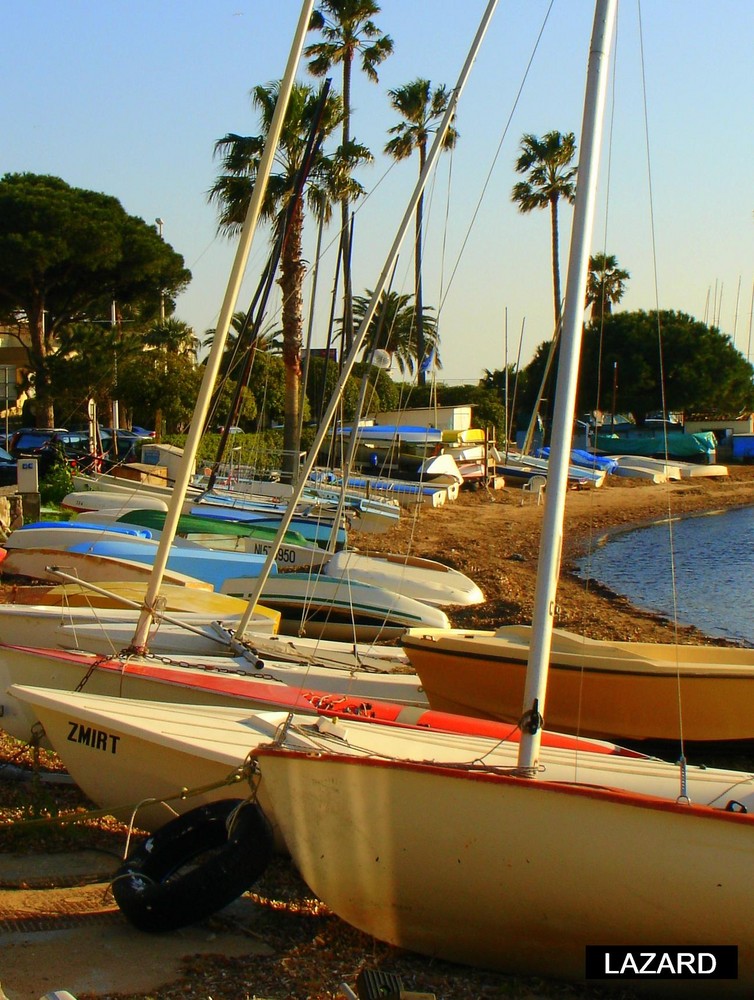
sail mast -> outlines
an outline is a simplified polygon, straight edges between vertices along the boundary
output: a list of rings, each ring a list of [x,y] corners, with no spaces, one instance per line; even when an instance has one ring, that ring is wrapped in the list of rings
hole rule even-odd
[[[597,0],[590,48],[581,136],[581,148],[567,280],[544,514],[532,624],[532,635],[523,705],[522,734],[519,753],[519,768],[533,774],[538,764],[557,589],[561,560],[563,526],[580,354],[589,257],[595,211],[597,180],[608,78],[609,51],[614,28],[617,0]]]
[[[249,621],[254,607],[268,578],[284,535],[293,517],[296,505],[302,494],[335,413],[339,400],[365,339],[406,232],[413,218],[416,206],[442,148],[442,143],[456,111],[458,101],[466,83],[497,4],[497,0],[489,0],[455,87],[451,93],[447,108],[428,153],[425,164],[403,217],[385,264],[376,284],[360,326],[354,338],[352,347],[343,365],[339,378],[305,461],[302,466],[294,492],[282,517],[276,536],[271,545],[260,575],[256,578],[247,609],[237,626],[237,634],[242,635]]]
[[[273,162],[310,21],[315,0],[304,0],[262,156],[220,313],[214,338],[184,449],[183,459],[176,478],[169,508],[155,557],[153,570],[145,596],[143,609],[138,622],[132,645],[137,649],[145,647],[154,607],[161,586],[185,497],[194,468],[196,458],[222,356],[244,274]]]

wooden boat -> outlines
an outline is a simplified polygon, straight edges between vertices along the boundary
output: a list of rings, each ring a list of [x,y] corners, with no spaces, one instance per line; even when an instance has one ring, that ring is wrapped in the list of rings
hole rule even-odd
[[[559,629],[554,631],[550,656],[547,709],[548,724],[557,730],[622,741],[683,739],[709,742],[754,740],[754,650],[708,646],[605,641],[590,639]],[[439,710],[457,712],[516,723],[520,719],[527,665],[533,633],[528,626],[505,626],[495,631],[409,629],[402,639],[403,646],[426,691],[431,705]]]
[[[616,0],[597,0],[591,41],[574,214],[534,612],[534,629],[521,711],[522,737],[514,769],[494,769],[487,760],[458,767],[411,752],[364,756],[340,747],[325,747],[318,753],[286,746],[284,736],[255,752],[263,790],[293,861],[313,891],[341,918],[384,941],[438,958],[528,975],[584,980],[586,946],[649,948],[647,941],[707,950],[710,940],[738,949],[737,980],[674,982],[651,976],[652,996],[683,990],[684,995],[750,995],[754,989],[754,900],[748,888],[748,874],[754,862],[754,816],[724,795],[714,802],[685,794],[659,795],[641,780],[647,760],[598,775],[580,770],[565,781],[545,764],[542,719],[549,719],[548,668],[552,639],[589,255],[596,201],[596,174],[607,87],[607,55],[616,17]],[[427,159],[429,164],[450,120],[443,119]],[[454,89],[448,112],[454,114],[462,79]],[[640,779],[631,788],[622,782],[632,769]]]

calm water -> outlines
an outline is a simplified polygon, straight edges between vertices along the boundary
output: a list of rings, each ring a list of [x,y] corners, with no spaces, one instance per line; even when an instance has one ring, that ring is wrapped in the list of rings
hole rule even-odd
[[[745,508],[719,514],[695,516],[615,535],[580,562],[580,572],[628,598],[636,606],[672,617],[676,615],[680,624],[691,624],[708,634],[754,645],[754,508]],[[671,568],[675,564],[675,605]],[[671,530],[674,558],[671,562]]]

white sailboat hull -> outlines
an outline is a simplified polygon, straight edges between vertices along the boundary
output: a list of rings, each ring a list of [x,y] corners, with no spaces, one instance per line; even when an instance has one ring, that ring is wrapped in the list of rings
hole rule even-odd
[[[11,645],[80,649],[110,655],[131,645],[140,611],[134,609],[74,607],[40,604],[34,605],[0,605],[0,634],[4,643]],[[171,655],[220,656],[223,652],[223,643],[215,628],[220,616],[226,628],[236,628],[242,613],[218,616],[209,612],[170,612],[171,617],[186,623],[192,630],[166,622],[157,622],[150,633],[149,648],[154,654]],[[278,617],[254,612],[248,629],[271,634],[276,628]],[[202,630],[199,635],[194,629]]]
[[[64,508],[79,513],[85,513],[99,511],[115,511],[120,512],[130,509],[147,509],[167,511],[167,502],[159,497],[153,497],[142,494],[131,496],[113,491],[106,491],[84,490],[67,494],[60,505]]]
[[[676,481],[682,479],[681,468],[677,463],[649,457],[625,455],[608,456],[618,464],[613,473],[619,476],[627,476],[637,478],[649,478],[656,482],[664,482],[670,480]]]
[[[115,580],[120,582],[145,583],[152,576],[152,568],[149,564],[91,553],[73,552],[51,547],[29,549],[13,548],[0,564],[0,571],[5,575],[16,575],[35,580],[41,580],[59,583],[61,578],[55,571],[56,568],[87,582],[100,584]],[[168,569],[163,575],[163,579],[170,584],[211,591],[212,586],[204,581],[177,571]]]
[[[380,587],[343,578],[332,578],[320,575],[281,573],[268,579],[262,591],[261,601],[281,613],[281,632],[345,641],[368,642],[397,640],[413,623],[438,621],[441,628],[450,626],[447,615],[439,608]],[[256,582],[253,577],[227,578],[220,589],[221,592],[248,599],[255,592]]]
[[[249,754],[272,737],[268,728],[259,729],[260,712],[250,704],[225,707],[203,703],[173,704],[130,697],[113,697],[92,692],[59,690],[25,684],[13,686],[10,694],[43,724],[48,737],[78,784],[103,808],[124,805],[122,779],[127,775],[133,801],[165,795],[165,788],[197,787],[190,760],[212,761],[226,770],[241,767]],[[368,719],[326,718],[298,713],[283,740],[284,752],[299,749],[315,756],[335,755],[367,765],[363,788],[353,799],[358,840],[360,833],[359,814],[366,821],[373,757],[397,759],[407,762],[452,765],[473,775],[472,780],[488,781],[494,770],[516,768],[517,742],[468,733],[442,731],[438,728],[403,728]],[[658,806],[673,804],[680,788],[679,767],[650,757],[617,755],[604,745],[602,752],[580,749],[577,740],[568,745],[544,745],[541,774],[546,783],[569,784],[579,778],[590,790],[609,784],[633,794],[652,793]],[[742,773],[690,767],[688,778],[689,794],[694,801],[717,805],[719,814],[731,798],[748,808],[754,806],[754,777]],[[170,770],[160,758],[166,748],[180,751],[186,758],[183,771]],[[92,736],[69,738],[74,722],[83,731],[108,733],[107,754],[102,753],[103,740]],[[413,808],[402,808],[407,801],[401,796],[394,800],[399,811],[409,816]],[[130,748],[126,739],[138,738],[138,748]],[[347,808],[345,797],[335,811]],[[118,774],[108,774],[111,765],[118,768]],[[261,725],[265,727],[266,712],[261,712]],[[306,822],[301,839],[307,838]],[[459,811],[458,824],[465,822]]]
[[[748,881],[754,857],[754,818],[602,788],[446,768],[395,760],[362,760],[342,755],[313,755],[266,748],[257,753],[265,795],[294,862],[311,889],[344,920],[385,942],[447,960],[539,977],[584,979],[585,946],[621,944],[734,945],[739,948],[739,981],[700,984],[704,996],[728,992],[747,996],[754,987],[754,902]],[[643,886],[673,886],[663,894],[641,891]],[[341,836],[349,824],[353,834]]]
[[[484,602],[484,595],[478,586],[467,576],[437,561],[400,555],[370,556],[354,551],[343,550],[331,557],[324,568],[324,574],[335,579],[352,580],[387,589],[438,607],[457,605],[469,606]]]
[[[214,658],[182,655],[180,660],[163,655],[158,659],[108,657],[108,651],[103,641],[101,655],[75,650],[31,648],[0,645],[0,709],[3,729],[16,739],[29,740],[37,718],[32,708],[6,692],[14,684],[32,685],[48,689],[58,688],[71,692],[84,685],[87,693],[168,703],[226,707],[242,706],[244,711],[278,709],[314,712],[320,694],[358,700],[360,708],[374,700],[385,701],[398,706],[427,709],[427,700],[415,675],[352,669],[334,665],[326,667],[304,662],[264,661],[258,670],[253,661],[219,656]]]

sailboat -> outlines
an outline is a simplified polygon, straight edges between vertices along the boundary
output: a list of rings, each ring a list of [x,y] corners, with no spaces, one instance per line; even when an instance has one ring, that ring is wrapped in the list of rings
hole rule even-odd
[[[497,766],[510,767],[515,758],[519,733],[510,727],[381,701],[373,703],[303,691],[299,693],[262,681],[255,685],[269,692],[245,695],[226,677],[204,678],[211,690],[198,693],[184,681],[182,699],[179,679],[170,680],[162,668],[150,682],[134,674],[125,678],[124,688],[116,698],[117,676],[97,690],[61,690],[35,685],[36,677],[10,688],[13,701],[27,718],[38,720],[75,783],[100,807],[128,820],[138,803],[137,825],[155,829],[175,814],[216,799],[229,797],[243,776],[252,776],[245,763],[256,747],[271,742],[287,725],[288,743],[319,753],[324,741],[359,755],[385,754],[412,755],[458,764],[483,758]],[[546,759],[566,779],[584,769],[595,781],[613,772],[616,758],[645,759],[647,773],[628,775],[628,779],[666,792],[677,785],[677,767],[610,744],[547,733],[544,742]],[[754,808],[754,775],[696,768],[690,778],[694,793],[705,802],[735,799]],[[140,697],[150,685],[163,691],[155,698]],[[102,749],[108,754],[107,767],[102,767]]]
[[[438,603],[464,602],[466,595],[477,601],[482,597],[478,587],[460,573],[430,568],[429,564],[414,566],[411,561],[362,558],[361,566],[356,553],[334,553],[330,560],[332,572],[318,572],[312,565],[298,572],[278,573],[276,563],[261,592],[262,605],[280,613],[282,630],[295,634],[303,630],[311,636],[362,641],[397,639],[410,626],[423,624],[443,628],[451,624]],[[113,579],[145,579],[156,561],[160,541],[136,532],[127,535],[122,525],[74,523],[44,527],[29,526],[12,532],[5,544],[8,554],[2,563],[10,573],[55,581],[60,569],[68,567],[83,581],[104,582]],[[215,549],[196,541],[181,539],[170,545],[166,569],[211,586],[218,593],[245,599],[252,591],[266,555],[238,550]],[[40,637],[29,635],[22,642],[40,642]],[[86,618],[86,609],[79,609],[79,618]]]
[[[555,628],[549,657],[548,722],[556,730],[621,741],[666,741],[682,737],[693,743],[747,742],[754,739],[754,650],[701,645],[597,640]],[[490,630],[412,628],[400,640],[435,709],[516,723],[520,719],[527,664],[534,632],[530,626],[512,625]]]
[[[540,753],[554,613],[588,258],[594,211],[599,139],[605,104],[607,55],[615,18],[616,0],[597,0],[590,52],[566,301],[532,638],[523,702],[523,731],[516,767],[450,766],[405,755],[360,755],[322,743],[318,751],[300,751],[282,735],[255,754],[265,796],[296,866],[314,893],[344,920],[386,942],[438,958],[527,975],[584,980],[587,947],[678,946],[691,951],[724,944],[738,950],[737,979],[682,983],[707,995],[726,992],[749,996],[754,988],[754,899],[747,884],[754,859],[754,817],[731,804],[715,808],[693,801],[681,779],[677,793],[667,798],[622,788],[619,781],[591,782],[585,774],[563,782]],[[680,984],[651,976],[653,996]]]

